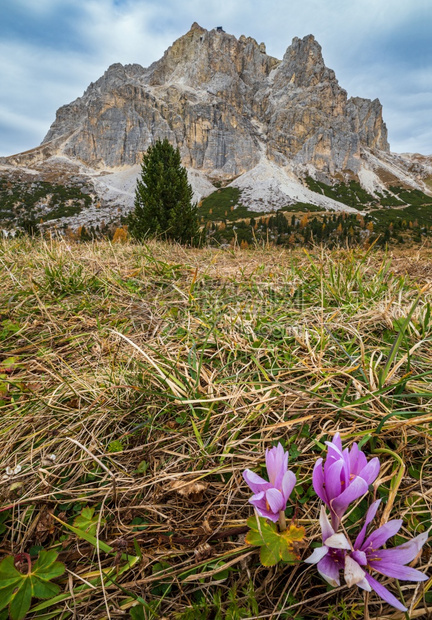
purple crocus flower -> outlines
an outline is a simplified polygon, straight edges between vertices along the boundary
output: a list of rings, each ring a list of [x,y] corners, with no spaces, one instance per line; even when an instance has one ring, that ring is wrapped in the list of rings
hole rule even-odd
[[[368,462],[364,453],[359,449],[357,443],[353,444],[351,450],[343,449],[339,433],[337,433],[331,442],[326,442],[328,449],[327,457],[323,467],[323,458],[318,459],[314,467],[312,479],[314,489],[319,498],[330,508],[332,527],[337,530],[342,517],[350,504],[366,493],[370,484],[372,484],[378,475],[380,467],[379,459],[375,457]]]
[[[248,469],[244,471],[243,476],[246,482],[254,494],[249,501],[257,510],[258,514],[276,523],[279,518],[279,513],[285,511],[287,502],[296,482],[296,477],[294,473],[288,470],[288,452],[285,452],[281,444],[279,442],[277,446],[267,450],[265,455],[267,472],[269,481],[267,481],[252,471]]]
[[[390,549],[380,549],[388,540],[399,531],[403,520],[393,520],[378,528],[366,538],[366,531],[368,526],[374,518],[381,500],[377,500],[370,507],[366,516],[365,523],[358,536],[353,546],[343,533],[335,534],[326,514],[323,506],[321,510],[320,522],[322,531],[323,546],[314,550],[313,554],[305,561],[309,563],[317,563],[317,568],[322,577],[333,586],[340,586],[339,572],[343,570],[346,583],[349,587],[356,585],[367,591],[375,591],[378,596],[400,611],[406,611],[406,607],[399,602],[391,592],[370,575],[368,571],[375,571],[388,577],[392,577],[397,579],[418,582],[429,578],[419,571],[405,565],[415,559],[428,537],[428,533],[424,533],[401,545]]]
[[[392,520],[375,530],[366,538],[366,531],[368,526],[374,518],[381,500],[377,500],[369,508],[366,516],[365,523],[354,544],[354,550],[350,555],[351,559],[356,565],[353,570],[357,573],[366,567],[386,576],[402,580],[418,582],[428,580],[427,576],[419,571],[406,565],[416,558],[428,538],[428,532],[423,533],[403,544],[389,549],[381,549],[388,539],[397,534],[402,525],[402,520]],[[405,607],[383,586],[375,579],[367,573],[364,574],[367,586],[362,582],[352,581],[365,590],[373,590],[383,599],[391,605],[402,611],[406,611]]]
[[[336,587],[340,585],[339,571],[344,570],[347,551],[351,551],[352,546],[343,533],[336,534],[327,516],[325,507],[321,505],[320,518],[320,523],[322,535],[323,546],[315,549],[310,557],[305,560],[306,563],[317,564],[317,569],[321,576],[332,586]]]

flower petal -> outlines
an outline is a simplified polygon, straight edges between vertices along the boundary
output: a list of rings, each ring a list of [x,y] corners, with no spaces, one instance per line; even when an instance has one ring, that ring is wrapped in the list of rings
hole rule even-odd
[[[268,509],[269,508],[266,501],[266,497],[264,492],[253,496],[249,499],[249,503],[251,503],[257,511],[260,516],[268,519],[274,522],[277,522],[279,517],[279,513],[273,513],[273,511]]]
[[[351,449],[349,453],[349,458],[351,471],[354,471],[358,463],[359,458],[360,454],[364,454],[359,450],[357,443],[353,443]]]
[[[378,476],[380,469],[380,462],[378,458],[374,456],[368,463],[360,472],[359,475],[366,481],[368,485],[372,484]]]
[[[341,437],[339,432],[337,432],[334,436],[332,441],[333,445],[337,447],[341,453],[342,451],[342,442]]]
[[[384,575],[401,580],[418,582],[427,580],[428,576],[421,572],[413,568],[397,564],[398,563],[388,563],[380,561],[370,561],[369,564],[371,568]]]
[[[316,463],[313,470],[312,478],[312,482],[314,490],[320,499],[328,505],[329,501],[327,497],[327,494],[324,488],[324,475],[322,465],[323,459],[319,458]]]
[[[359,534],[358,535],[354,544],[354,549],[360,549],[365,538],[366,532],[368,525],[372,522],[375,517],[378,508],[381,502],[381,498],[372,503],[368,510],[366,514],[365,522]]]
[[[329,520],[324,506],[321,506],[320,515],[320,520],[319,518],[321,528],[322,536],[323,541],[328,538],[332,536],[335,532],[331,525]]]
[[[325,475],[325,487],[329,501],[337,497],[341,494],[342,490],[341,481],[341,473],[344,466],[344,461],[340,459],[332,464]]]
[[[288,453],[284,451],[283,447],[279,442],[277,446],[266,450],[266,465],[270,483],[276,488],[280,488],[283,476],[287,469],[288,461]]]
[[[259,493],[254,495],[249,499],[249,503],[251,504],[255,507],[261,509],[266,509],[266,503],[265,492],[261,492]]]
[[[382,561],[387,563],[396,562],[403,565],[413,561],[418,554],[428,538],[428,531],[419,535],[413,539],[393,548],[389,549],[379,550],[379,556]]]
[[[303,561],[306,563],[313,564],[317,563],[329,552],[329,548],[325,546],[315,548],[312,554],[305,560]]]
[[[272,485],[254,472],[248,469],[243,472],[243,477],[246,482],[253,492],[254,493],[258,493],[264,491],[268,488],[271,488]]]
[[[333,438],[331,442],[327,441],[324,443],[329,447],[327,448],[334,449],[341,457],[343,448],[342,447],[342,443],[340,435],[340,433],[336,433]]]
[[[356,550],[352,552],[351,556],[358,564],[362,566],[366,566],[367,564],[367,557],[365,552],[358,550]]]
[[[352,474],[358,475],[361,471],[367,464],[367,460],[365,455],[358,447],[357,443],[354,443],[352,446],[349,454],[350,468]]]
[[[344,574],[345,580],[348,586],[351,587],[364,579],[366,574],[364,570],[360,566],[357,562],[348,555],[347,555],[345,559],[345,567]]]
[[[392,520],[386,523],[371,533],[362,546],[362,550],[366,551],[371,548],[375,550],[378,549],[384,545],[388,539],[392,537],[398,532],[402,525],[402,518],[397,520]]]
[[[275,523],[277,522],[279,518],[279,514],[275,514],[265,509],[260,508],[256,507],[257,513],[258,511],[259,516],[267,519]]]
[[[350,460],[349,456],[349,452],[348,448],[347,448],[343,450],[343,455],[344,469],[341,478],[344,482],[346,488],[349,483],[350,485],[351,479]]]
[[[372,589],[365,576],[365,578],[357,583],[356,585],[366,591],[370,592]]]
[[[334,587],[340,586],[339,569],[336,563],[327,555],[323,559],[319,561],[317,565],[317,569],[320,574],[328,583]]]
[[[350,503],[358,499],[368,491],[368,484],[360,477],[356,477],[346,489],[336,498],[331,503],[331,509],[341,518],[345,512]]]
[[[296,476],[292,471],[288,470],[284,475],[282,481],[282,493],[286,503],[293,490],[295,486],[296,482]]]
[[[285,510],[286,506],[286,502],[281,492],[277,489],[272,488],[265,491],[266,500],[270,508],[273,513],[278,513],[282,510]]]
[[[378,596],[397,609],[401,611],[407,611],[407,608],[398,601],[394,595],[370,575],[366,573],[365,578],[371,587],[376,593]]]
[[[351,550],[352,548],[350,543],[346,537],[343,533],[334,534],[325,540],[324,541],[325,546],[332,548],[339,549]]]

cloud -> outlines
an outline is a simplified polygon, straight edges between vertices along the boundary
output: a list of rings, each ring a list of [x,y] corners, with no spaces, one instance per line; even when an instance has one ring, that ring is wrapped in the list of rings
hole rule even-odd
[[[313,34],[322,46],[325,63],[335,71],[340,83],[351,95],[381,99],[392,145],[397,150],[432,150],[430,123],[432,100],[432,49],[429,42],[432,22],[429,0],[357,0],[351,3],[344,0],[291,0],[289,4],[284,0],[233,0],[222,5],[220,0],[209,0],[204,4],[199,0],[106,0],[15,0],[2,9],[0,25],[0,57],[8,60],[0,65],[0,156],[21,150],[28,134],[26,148],[31,148],[41,141],[55,117],[56,109],[81,95],[91,81],[96,81],[109,65],[116,62],[149,65],[162,56],[164,50],[196,21],[208,29],[221,25],[226,31],[236,35],[246,34],[266,43],[268,53],[281,58],[293,37]]]
[[[58,63],[53,63],[51,55],[32,44],[15,42],[11,44],[0,43],[0,57],[9,59],[7,63],[0,63],[0,82],[2,86],[2,96],[0,100],[0,127],[8,128],[7,137],[0,128],[0,155],[15,153],[23,148],[23,136],[26,131],[29,137],[25,149],[32,148],[40,143],[54,119],[57,108],[81,95],[89,82],[98,78],[102,67],[98,69],[85,62],[85,58],[73,52],[58,53]],[[19,145],[14,145],[12,127],[20,134]]]

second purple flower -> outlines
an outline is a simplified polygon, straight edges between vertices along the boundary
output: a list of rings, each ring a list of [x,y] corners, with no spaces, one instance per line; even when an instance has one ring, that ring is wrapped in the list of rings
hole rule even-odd
[[[315,492],[330,510],[332,526],[336,532],[342,518],[350,503],[358,499],[368,491],[369,485],[373,483],[379,474],[380,466],[379,458],[375,457],[368,462],[364,453],[359,449],[357,443],[353,444],[351,450],[343,449],[339,432],[334,437],[332,442],[326,442],[328,449],[326,460],[323,467],[323,458],[318,459],[314,467],[312,481]]]

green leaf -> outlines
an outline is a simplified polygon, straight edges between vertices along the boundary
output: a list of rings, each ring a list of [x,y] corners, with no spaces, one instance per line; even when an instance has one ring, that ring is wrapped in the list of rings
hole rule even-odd
[[[43,548],[43,546],[39,545],[35,545],[31,546],[28,552],[31,557],[33,558],[38,557],[40,553]]]
[[[17,365],[19,361],[19,357],[9,357],[4,360],[1,364],[2,368],[9,370],[9,371],[13,369],[13,367]]]
[[[41,615],[39,615],[35,617],[39,620],[49,620],[53,619],[57,620],[60,618],[63,620],[65,620],[73,615],[71,612],[65,612],[62,608],[58,608],[51,612],[48,612]],[[35,610],[31,609],[30,612],[31,613]]]
[[[99,547],[100,550],[107,553],[111,553],[115,550],[113,548],[102,541],[96,538],[91,534],[69,524],[63,521],[54,515],[52,516],[65,527],[74,533],[80,538],[85,540],[91,544],[96,548]]]
[[[89,533],[94,536],[96,533],[99,519],[98,515],[94,516],[95,509],[93,508],[85,507],[81,512],[75,519],[73,523],[74,526],[81,530]],[[101,526],[106,524],[106,520],[105,519],[100,519]]]
[[[254,516],[249,518],[247,524],[251,528],[246,537],[246,543],[260,547],[260,561],[265,566],[272,566],[276,564],[280,561],[289,562],[297,561],[299,557],[295,547],[296,543],[302,542],[305,536],[305,532],[304,528],[291,524],[285,531],[279,532],[276,524],[261,517],[257,518]]]
[[[277,564],[281,558],[280,555],[279,542],[275,540],[271,543],[261,546],[260,553],[260,560],[262,565],[268,567],[273,566]]]
[[[56,584],[50,583],[49,581],[45,581],[34,576],[33,575],[32,582],[33,590],[33,594],[36,598],[45,599],[58,595],[60,591],[60,587]],[[64,566],[63,571],[64,573]]]
[[[130,614],[131,620],[146,620],[146,617],[144,613],[144,608],[141,604],[131,608],[130,610]]]
[[[137,473],[145,474],[150,464],[146,461],[144,460],[140,462],[136,470],[136,474]]]
[[[49,551],[41,550],[38,560],[34,564],[32,572],[35,575],[40,579],[47,581],[60,576],[64,573],[65,567],[62,563],[56,561],[58,554],[54,551]]]
[[[213,562],[209,564],[208,565],[208,569],[212,570],[219,569],[221,569],[219,571],[214,574],[215,578],[219,581],[220,580],[224,580],[228,578],[231,571],[233,571],[231,567],[226,568],[226,565],[224,561],[218,560],[220,561]]]
[[[168,562],[162,561],[157,563],[152,566],[152,574],[154,575],[160,572],[167,571],[171,568],[171,566]]]
[[[139,546],[138,542],[134,539],[133,542],[136,555],[138,556],[141,562],[143,558],[143,557],[140,546]]]
[[[164,561],[162,561],[157,563],[152,566],[152,574],[155,575],[161,572],[161,581],[155,583],[151,590],[151,593],[156,596],[164,596],[170,592],[172,587],[172,578],[166,574],[172,572],[172,568],[170,564]],[[169,581],[163,581],[168,578]]]
[[[22,580],[22,574],[15,568],[14,563],[14,556],[9,556],[4,559],[0,564],[0,591],[10,585],[18,583]]]
[[[250,529],[246,536],[246,542],[254,546],[261,546],[266,544],[265,535],[271,532],[277,533],[277,527],[275,523],[268,521],[264,518],[252,516],[248,519],[247,524]]]
[[[0,589],[0,610],[8,606],[14,596],[17,586],[16,582],[15,584],[9,585],[8,587]]]
[[[42,549],[37,561],[32,565],[29,555],[25,554],[29,567],[29,572],[25,574],[18,571],[15,566],[15,559],[12,555],[4,559],[0,564],[0,610],[9,605],[10,617],[14,620],[19,620],[24,617],[30,607],[32,596],[39,598],[47,599],[59,594],[60,586],[50,583],[49,580],[62,575],[65,570],[64,564],[57,562],[58,553],[54,551],[46,551]]]
[[[13,598],[9,606],[10,616],[12,620],[20,620],[24,619],[30,607],[32,594],[32,584],[30,576],[23,576],[23,580],[19,589]]]

